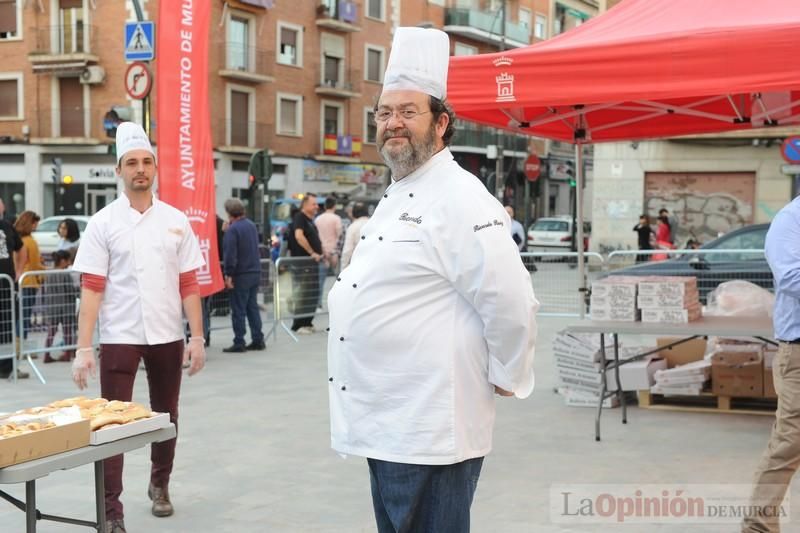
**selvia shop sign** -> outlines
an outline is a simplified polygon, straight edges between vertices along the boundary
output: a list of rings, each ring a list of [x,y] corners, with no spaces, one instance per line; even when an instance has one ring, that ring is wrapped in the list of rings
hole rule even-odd
[[[117,178],[114,167],[110,165],[74,164],[68,163],[63,163],[61,170],[62,177],[66,175],[71,175],[76,182],[114,182]],[[52,166],[44,164],[41,169],[41,179],[48,183],[52,181]]]

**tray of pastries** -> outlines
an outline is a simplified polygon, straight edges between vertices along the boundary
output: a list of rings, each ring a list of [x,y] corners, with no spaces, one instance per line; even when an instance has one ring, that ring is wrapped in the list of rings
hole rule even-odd
[[[88,398],[80,396],[53,402],[42,408],[35,408],[41,410],[55,410],[75,408],[79,410],[81,418],[89,420],[91,429],[90,444],[97,445],[138,434],[144,433],[166,427],[170,424],[169,415],[165,413],[154,413],[147,407],[139,403],[114,400],[107,400],[103,398]]]

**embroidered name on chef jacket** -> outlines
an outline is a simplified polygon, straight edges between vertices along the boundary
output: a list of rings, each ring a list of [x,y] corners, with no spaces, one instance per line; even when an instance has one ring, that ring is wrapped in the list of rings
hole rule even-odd
[[[473,232],[477,232],[483,229],[495,226],[504,226],[503,222],[496,219],[493,219],[495,220],[479,225],[474,225],[473,228]]]
[[[399,218],[398,220],[408,222],[414,222],[417,224],[421,224],[422,222],[422,217],[420,216],[416,217],[412,217],[407,213],[402,213]]]

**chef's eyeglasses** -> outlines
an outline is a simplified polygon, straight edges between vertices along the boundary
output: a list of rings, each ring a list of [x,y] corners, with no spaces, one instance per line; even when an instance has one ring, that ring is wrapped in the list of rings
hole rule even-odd
[[[430,111],[421,111],[411,108],[402,108],[398,109],[386,108],[381,108],[375,112],[374,119],[376,123],[382,123],[388,121],[396,112],[403,120],[412,120],[418,116],[430,113]]]

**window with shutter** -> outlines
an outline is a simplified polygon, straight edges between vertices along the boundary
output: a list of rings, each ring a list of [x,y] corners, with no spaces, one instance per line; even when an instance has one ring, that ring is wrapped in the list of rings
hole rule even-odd
[[[8,118],[9,117],[17,117],[21,114],[19,109],[18,92],[18,85],[19,81],[15,79],[6,79],[4,80],[0,80],[0,117]]]
[[[245,92],[235,90],[231,90],[230,99],[231,124],[230,132],[231,144],[235,146],[250,146],[249,125],[249,101],[250,95]]]
[[[280,133],[289,134],[298,134],[297,119],[297,110],[298,102],[290,99],[282,98],[280,101]]]
[[[0,0],[0,39],[16,37],[17,35],[17,22],[18,0]]]

